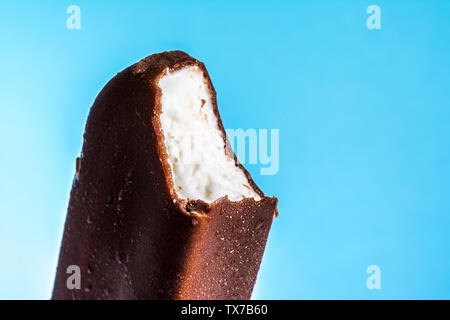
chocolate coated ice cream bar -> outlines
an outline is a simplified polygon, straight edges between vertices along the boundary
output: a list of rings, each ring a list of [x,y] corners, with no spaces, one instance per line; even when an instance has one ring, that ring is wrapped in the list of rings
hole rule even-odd
[[[249,299],[256,279],[272,220],[277,211],[277,199],[263,194],[231,150],[218,111],[215,92],[205,66],[200,62],[179,50],[152,55],[120,72],[105,86],[94,102],[88,117],[81,156],[77,159],[76,174],[72,188],[52,298],[57,299]],[[71,265],[80,269],[79,288],[68,285]]]

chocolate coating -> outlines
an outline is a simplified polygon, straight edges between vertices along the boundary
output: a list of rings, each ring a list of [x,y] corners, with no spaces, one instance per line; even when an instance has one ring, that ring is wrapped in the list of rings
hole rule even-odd
[[[264,196],[245,170],[249,181],[262,200],[245,199],[238,202],[230,202],[227,197],[219,199],[210,205],[197,201],[186,202],[179,199],[174,191],[163,145],[163,136],[159,126],[160,94],[157,82],[166,68],[174,70],[190,65],[198,65],[203,71],[209,84],[220,129],[224,132],[217,107],[215,91],[203,64],[180,50],[152,55],[120,72],[105,86],[96,99],[90,111],[86,126],[81,157],[77,161],[77,171],[71,191],[52,299],[249,299],[256,279],[272,220],[276,213],[277,199]],[[81,270],[81,289],[68,289],[66,283],[69,276],[66,272],[68,265],[78,265]],[[237,165],[242,167],[234,156]]]

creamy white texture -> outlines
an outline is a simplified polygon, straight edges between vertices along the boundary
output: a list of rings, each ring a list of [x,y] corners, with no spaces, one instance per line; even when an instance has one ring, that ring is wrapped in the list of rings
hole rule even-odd
[[[206,80],[201,69],[196,66],[189,66],[173,72],[166,70],[166,74],[159,79],[159,86],[162,92],[160,121],[165,140],[165,144],[175,190],[181,199],[202,200],[209,204],[226,195],[233,201],[238,201],[244,198],[253,198],[260,201],[260,196],[254,191],[243,171],[235,164],[234,159],[226,154],[223,137],[217,123],[217,118],[214,113],[211,98]]]

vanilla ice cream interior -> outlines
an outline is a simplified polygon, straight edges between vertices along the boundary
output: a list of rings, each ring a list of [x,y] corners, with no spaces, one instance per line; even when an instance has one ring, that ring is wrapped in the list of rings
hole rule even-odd
[[[175,71],[166,70],[164,75],[159,79],[159,85],[161,92],[161,107],[160,122],[163,133],[168,161],[171,171],[173,186],[179,198],[187,200],[202,200],[209,203],[227,195],[231,201],[238,201],[244,198],[252,198],[260,201],[260,197],[251,186],[244,172],[236,165],[232,154],[227,154],[225,147],[224,138],[218,125],[217,118],[214,112],[211,94],[208,88],[208,83],[201,69],[197,66],[188,66]]]

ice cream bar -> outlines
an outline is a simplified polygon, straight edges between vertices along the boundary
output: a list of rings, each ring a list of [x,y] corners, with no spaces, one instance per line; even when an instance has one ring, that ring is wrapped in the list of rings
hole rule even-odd
[[[215,91],[204,64],[180,51],[172,51],[149,56],[119,73],[103,88],[91,108],[86,125],[81,156],[76,160],[76,174],[72,187],[52,297],[54,299],[249,299],[257,276],[272,220],[277,211],[277,199],[263,194],[231,150],[218,111]],[[80,279],[78,288],[68,284],[72,275],[70,266],[78,266]]]

